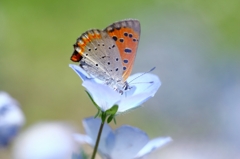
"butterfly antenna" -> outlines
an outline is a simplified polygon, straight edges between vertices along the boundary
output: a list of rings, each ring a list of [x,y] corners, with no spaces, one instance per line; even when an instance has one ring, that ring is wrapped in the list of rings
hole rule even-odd
[[[153,69],[154,71],[156,67],[153,67],[153,68],[146,72],[145,72],[138,76],[133,79],[129,82],[127,83],[130,83],[136,79],[148,73],[153,71]],[[145,82],[144,81],[144,83],[145,83]]]

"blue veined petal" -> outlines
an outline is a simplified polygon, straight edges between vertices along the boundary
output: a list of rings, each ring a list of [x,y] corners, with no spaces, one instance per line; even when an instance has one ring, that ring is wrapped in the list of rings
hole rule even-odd
[[[141,104],[148,100],[148,99],[152,97],[152,96],[147,93],[141,93],[143,94],[139,94],[132,96],[126,97],[126,98],[121,100],[118,104],[119,106],[118,110],[118,114],[138,107],[142,105]]]
[[[134,95],[142,93],[148,93],[152,96],[154,96],[157,91],[161,85],[161,83],[160,79],[156,75],[148,73],[144,74],[145,73],[136,73],[138,74],[131,75],[127,80],[130,86],[135,87],[135,90],[133,94],[131,95]]]
[[[119,102],[121,98],[121,95],[112,89],[108,86],[107,85],[99,84],[95,82],[90,80],[85,80],[82,85],[86,88],[87,91],[91,96],[96,104],[104,111],[108,110],[110,108],[115,104]]]
[[[121,100],[118,104],[119,104],[118,114],[125,111],[135,108],[139,106],[150,98],[153,97],[161,85],[161,81],[159,80],[158,76],[148,73],[141,76],[143,73],[138,73],[129,77],[128,82],[132,82],[131,81],[133,82],[129,84],[134,90],[130,93],[126,93],[126,97]]]
[[[95,78],[87,73],[86,71],[79,66],[78,65],[70,64],[69,63],[69,67],[73,69],[76,74],[77,72],[77,74],[81,79],[82,81],[89,80],[93,81],[97,83],[103,84],[104,82],[100,80],[97,78]]]
[[[148,143],[149,139],[146,133],[141,130],[137,128],[125,125],[124,125],[114,131],[114,135],[115,135],[113,147],[112,151],[109,152],[112,159],[133,159],[136,154]]]
[[[172,141],[171,137],[159,137],[154,139],[153,139],[148,142],[137,154],[135,157],[136,158],[142,157],[147,154],[150,153],[155,150],[162,147],[163,146],[164,146]]]
[[[84,81],[91,78],[89,74],[87,74],[87,72],[77,65],[69,64],[69,67],[73,69],[82,80],[83,81]]]

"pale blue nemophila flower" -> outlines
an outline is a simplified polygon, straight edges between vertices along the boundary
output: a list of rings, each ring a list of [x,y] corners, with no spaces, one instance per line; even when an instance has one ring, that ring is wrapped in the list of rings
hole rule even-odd
[[[25,122],[25,118],[19,106],[18,102],[5,92],[0,92],[0,148],[8,146],[9,144],[12,140],[18,133],[20,129],[24,124]]]
[[[131,89],[126,91],[121,94],[113,89],[107,85],[102,81],[96,78],[92,77],[88,74],[80,67],[79,66],[70,64],[69,66],[73,69],[82,80],[83,81],[82,85],[90,95],[94,101],[102,111],[105,111],[109,109],[114,105],[118,105],[118,109],[117,114],[119,114],[128,110],[135,108],[139,106],[150,98],[154,96],[161,84],[160,80],[159,79],[156,75],[149,73],[145,73],[143,76],[143,73],[138,73],[130,76],[127,80],[128,84],[129,83],[130,88]]]
[[[13,154],[13,159],[72,159],[73,155],[78,154],[80,154],[79,151],[81,147],[81,144],[77,144],[72,135],[74,133],[74,129],[69,125],[65,123],[59,122],[41,122],[43,123],[39,123],[32,126],[26,130],[21,134],[19,136],[14,143],[12,152]]]
[[[171,137],[158,137],[154,139],[150,140],[147,134],[141,130],[135,127],[124,125],[120,127],[115,130],[112,130],[109,125],[105,124],[103,129],[98,151],[104,159],[139,159],[145,156],[155,150],[163,146],[172,141]],[[83,120],[83,125],[85,129],[86,133],[89,137],[86,141],[86,137],[80,134],[75,134],[74,137],[77,141],[85,141],[90,145],[94,146],[97,136],[99,126],[102,120],[91,117]]]

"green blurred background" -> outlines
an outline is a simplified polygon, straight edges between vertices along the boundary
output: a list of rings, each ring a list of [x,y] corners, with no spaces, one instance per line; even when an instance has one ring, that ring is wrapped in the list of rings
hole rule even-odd
[[[74,124],[82,131],[81,119],[95,115],[96,110],[81,86],[81,81],[77,76],[68,66],[73,49],[72,45],[81,34],[92,27],[102,29],[116,21],[128,18],[138,19],[141,23],[141,38],[135,63],[133,73],[148,71],[153,67],[157,67],[154,73],[160,77],[162,84],[155,97],[146,102],[143,107],[117,117],[117,125],[111,125],[115,128],[123,124],[127,124],[138,127],[147,132],[151,138],[159,136],[171,136],[175,141],[163,149],[150,155],[151,158],[172,159],[240,159],[240,153],[240,70],[240,0],[210,0],[206,1],[198,0],[182,0],[178,1],[168,0],[140,0],[116,1],[104,0],[100,1],[94,0],[90,1],[76,0],[71,1],[25,0],[0,0],[0,90],[6,91],[19,101],[26,116],[27,121],[24,129],[37,122],[57,120],[66,121]],[[0,159],[9,159],[11,150],[0,151]]]

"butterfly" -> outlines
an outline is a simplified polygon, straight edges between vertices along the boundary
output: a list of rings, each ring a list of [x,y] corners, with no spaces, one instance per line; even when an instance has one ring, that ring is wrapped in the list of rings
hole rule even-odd
[[[84,33],[77,39],[75,44],[73,45],[74,49],[71,59],[74,62],[80,62],[80,67],[85,70],[88,74],[101,80],[107,85],[111,87],[118,92],[122,94],[126,90],[130,88],[126,80],[131,74],[135,58],[140,37],[140,21],[132,19],[128,19],[126,20],[118,21],[106,27],[104,30],[94,29],[89,30]]]

